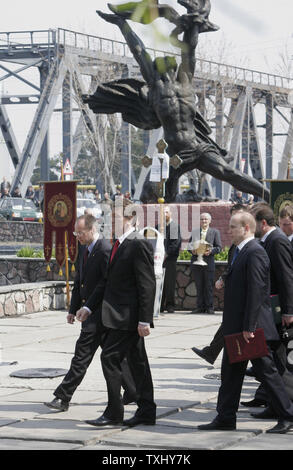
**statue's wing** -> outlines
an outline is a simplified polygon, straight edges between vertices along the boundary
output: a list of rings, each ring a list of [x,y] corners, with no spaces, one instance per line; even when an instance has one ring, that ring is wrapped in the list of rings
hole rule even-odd
[[[148,99],[148,87],[144,81],[127,78],[101,84],[97,88],[96,92],[92,95],[83,95],[83,99],[84,103],[88,104],[91,110],[97,114],[108,114],[121,113],[123,120],[139,128],[147,130],[159,128],[161,124],[152,108],[149,104]]]

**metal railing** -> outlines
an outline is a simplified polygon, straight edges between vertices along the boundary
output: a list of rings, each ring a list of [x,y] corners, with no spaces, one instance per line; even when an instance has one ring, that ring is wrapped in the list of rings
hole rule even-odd
[[[130,50],[125,42],[100,37],[61,28],[56,30],[52,29],[47,30],[4,32],[0,32],[0,51],[6,51],[8,55],[18,50],[29,49],[33,52],[37,53],[40,49],[58,47],[63,46],[64,48],[69,47],[107,54],[114,56],[126,57],[133,58]],[[196,64],[195,75],[201,78],[226,80],[235,83],[249,83],[256,86],[259,85],[280,88],[289,90],[293,88],[293,80],[292,78],[246,68],[221,63],[200,58],[196,58]],[[170,54],[170,51],[147,48],[148,52],[153,59],[161,55]],[[172,55],[181,56],[176,52],[172,51]]]
[[[249,82],[255,84],[286,89],[293,88],[293,79],[274,74],[221,63],[204,59],[196,58],[196,68],[195,73],[199,73],[207,78],[224,78],[234,82]],[[65,47],[69,46],[97,51],[116,56],[132,57],[130,50],[125,42],[98,37],[65,29],[59,28],[57,34],[57,42]],[[160,55],[171,54],[167,51],[147,48],[148,52],[153,59]],[[180,57],[180,55],[172,50],[172,54]]]
[[[11,51],[11,52],[25,49],[29,49],[36,52],[38,48],[46,48],[56,45],[56,30],[52,29],[47,30],[26,31],[6,32],[0,32],[0,51]]]

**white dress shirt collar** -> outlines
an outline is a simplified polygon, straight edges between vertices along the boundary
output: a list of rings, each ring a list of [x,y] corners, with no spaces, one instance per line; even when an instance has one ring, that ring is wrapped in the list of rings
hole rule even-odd
[[[126,238],[134,231],[135,231],[135,227],[131,227],[130,229],[125,232],[122,236],[118,238],[120,245],[121,245]]]
[[[276,230],[276,227],[275,226],[273,227],[267,232],[266,233],[261,239],[261,242],[265,242],[266,239],[272,231]]]
[[[94,235],[94,239],[93,240],[90,244],[90,245],[87,246],[87,248],[89,252],[89,254],[90,254],[96,243],[99,238],[99,233],[95,233]]]
[[[237,246],[239,250],[240,252],[242,248],[243,249],[244,246],[250,241],[254,239],[254,236],[252,236],[250,237],[245,239],[238,245]]]

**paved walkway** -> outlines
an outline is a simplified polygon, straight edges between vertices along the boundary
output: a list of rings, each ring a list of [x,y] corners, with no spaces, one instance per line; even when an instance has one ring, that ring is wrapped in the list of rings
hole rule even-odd
[[[53,399],[52,393],[63,377],[30,379],[11,377],[10,373],[29,368],[68,368],[81,324],[68,325],[65,320],[66,311],[50,311],[13,318],[0,318],[0,450],[102,450],[106,451],[137,450],[169,451],[180,450],[185,454],[192,450],[251,450],[293,449],[292,432],[285,435],[268,435],[263,432],[276,422],[255,420],[248,415],[251,410],[243,407],[239,408],[237,430],[229,432],[199,432],[196,425],[209,421],[214,417],[218,388],[219,388],[220,356],[213,367],[195,355],[190,348],[195,345],[200,347],[209,343],[221,321],[221,315],[192,315],[185,313],[165,314],[155,321],[155,328],[146,341],[154,382],[157,407],[157,426],[138,426],[134,428],[118,427],[99,429],[86,424],[84,420],[97,418],[103,412],[106,402],[106,385],[102,374],[98,352],[84,380],[74,395],[71,406],[67,412],[60,413],[49,410],[42,402]],[[253,397],[257,384],[253,378],[246,378],[241,399],[247,400]],[[131,417],[135,410],[135,405],[127,405],[125,418]]]

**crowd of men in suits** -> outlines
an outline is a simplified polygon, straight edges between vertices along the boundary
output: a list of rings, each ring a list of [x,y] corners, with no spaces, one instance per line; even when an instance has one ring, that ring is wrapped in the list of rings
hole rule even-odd
[[[67,321],[72,324],[76,318],[83,324],[69,371],[54,393],[55,399],[45,404],[55,410],[66,411],[74,392],[82,380],[98,348],[101,347],[101,364],[107,387],[108,402],[103,415],[86,423],[94,426],[121,425],[134,426],[139,424],[152,425],[156,424],[156,409],[152,376],[143,339],[151,333],[156,287],[153,247],[136,228],[136,208],[130,200],[124,198],[115,205],[112,217],[114,239],[112,245],[102,237],[95,218],[89,214],[78,217],[75,227],[75,235],[79,242],[78,266]],[[211,423],[199,426],[199,430],[231,430],[236,428],[236,420],[243,380],[247,369],[247,361],[231,364],[224,343],[225,335],[242,332],[245,342],[252,342],[256,328],[263,328],[269,352],[267,356],[251,360],[255,375],[261,384],[254,400],[268,406],[262,413],[254,414],[254,418],[276,418],[278,422],[268,433],[285,433],[293,428],[293,374],[288,370],[286,360],[286,338],[293,324],[293,207],[287,206],[281,210],[279,223],[282,230],[276,227],[273,212],[267,203],[257,203],[250,209],[240,207],[231,212],[230,231],[233,243],[229,251],[227,270],[222,280],[218,280],[218,288],[225,288],[223,322],[210,346],[201,350],[193,348],[198,355],[212,363],[223,348],[223,355],[216,417]],[[207,261],[207,268],[193,264],[197,254],[192,248],[192,270],[196,284],[198,304],[196,312],[213,313],[214,255],[221,250],[220,232],[216,229],[210,228],[211,216],[204,212],[200,217],[200,239],[209,243],[204,257]],[[164,288],[161,310],[174,311],[174,300],[176,264],[181,242],[180,229],[173,220],[168,206],[165,210],[166,225],[165,250],[166,281]],[[135,401],[138,409],[132,418],[124,421],[124,405]],[[277,299],[281,312],[278,319],[274,318],[271,307]]]

